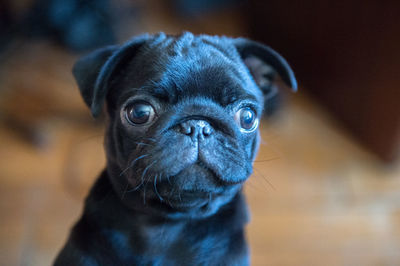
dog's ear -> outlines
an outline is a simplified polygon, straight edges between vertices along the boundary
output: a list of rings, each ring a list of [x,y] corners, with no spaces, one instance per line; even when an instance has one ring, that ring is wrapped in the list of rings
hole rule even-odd
[[[85,102],[91,110],[92,116],[97,117],[100,113],[108,92],[109,85],[112,79],[118,70],[132,59],[137,51],[149,37],[148,35],[143,35],[133,39],[122,46],[109,46],[95,51],[78,60],[75,64],[72,71],[80,90],[82,96]]]
[[[75,63],[73,67],[72,72],[75,78],[79,88],[82,96],[86,104],[90,109],[92,105],[95,87],[95,84],[101,69],[107,60],[118,48],[117,46],[110,46],[103,48],[99,49],[81,58]]]
[[[273,88],[272,84],[277,72],[284,82],[295,91],[297,90],[297,82],[294,74],[291,68],[285,59],[278,53],[269,47],[257,42],[242,38],[235,38],[233,42],[244,63],[249,70],[258,86],[263,90],[264,94],[273,93]]]

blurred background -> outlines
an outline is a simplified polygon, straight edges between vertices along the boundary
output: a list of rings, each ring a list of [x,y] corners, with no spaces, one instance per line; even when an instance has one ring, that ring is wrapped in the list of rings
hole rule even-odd
[[[84,197],[105,163],[103,148],[104,119],[94,120],[81,99],[70,69],[79,56],[103,45],[122,42],[137,34],[151,32],[179,33],[184,30],[200,33],[248,37],[268,44],[288,59],[297,75],[300,86],[299,93],[293,94],[283,87],[274,98],[273,109],[262,121],[261,132],[263,140],[259,154],[254,164],[255,169],[245,188],[252,214],[247,230],[253,265],[400,265],[400,48],[400,2],[371,0],[327,1],[185,0],[2,0],[0,7],[0,265],[50,265],[66,239],[70,228],[80,215]]]

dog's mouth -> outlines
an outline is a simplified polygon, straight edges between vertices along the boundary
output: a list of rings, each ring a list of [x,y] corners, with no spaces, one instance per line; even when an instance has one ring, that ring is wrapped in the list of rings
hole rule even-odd
[[[226,188],[219,183],[218,179],[218,175],[212,168],[207,166],[205,163],[199,160],[178,172],[176,175],[170,177],[157,185],[159,189],[152,197],[157,198],[174,209],[180,211],[184,211],[201,208],[205,206],[226,192]],[[149,193],[147,194],[151,197]]]

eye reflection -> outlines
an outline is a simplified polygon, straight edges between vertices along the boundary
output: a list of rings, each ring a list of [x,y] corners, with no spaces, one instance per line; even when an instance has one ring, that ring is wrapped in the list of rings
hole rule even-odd
[[[146,102],[142,101],[137,101],[139,102],[134,102],[128,105],[125,110],[126,116],[126,118],[130,124],[135,125],[145,125],[153,121],[155,116],[155,112],[153,106],[150,104]]]
[[[248,133],[253,131],[257,128],[258,124],[258,119],[256,116],[255,112],[249,107],[245,107],[238,110],[235,115],[235,120],[240,127],[242,132],[243,131]]]

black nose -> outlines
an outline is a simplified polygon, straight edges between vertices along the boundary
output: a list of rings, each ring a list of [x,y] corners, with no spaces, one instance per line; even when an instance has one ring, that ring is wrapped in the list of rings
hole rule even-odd
[[[207,137],[211,135],[213,131],[212,127],[207,121],[203,120],[189,120],[179,124],[177,128],[179,133],[193,137],[198,137],[196,138],[203,137]]]

